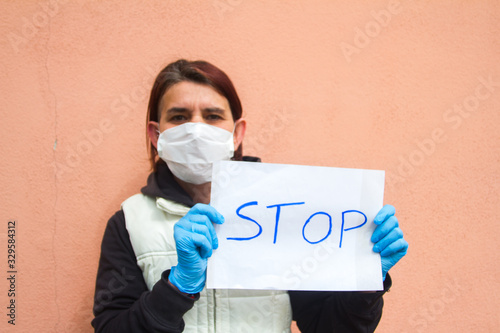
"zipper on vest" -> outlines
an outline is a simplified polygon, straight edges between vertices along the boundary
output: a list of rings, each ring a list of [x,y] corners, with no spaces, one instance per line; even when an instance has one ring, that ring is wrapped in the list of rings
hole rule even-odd
[[[214,308],[213,314],[214,326],[214,332],[216,333],[217,331],[217,299],[216,297],[217,289],[213,289],[213,295],[212,293]]]

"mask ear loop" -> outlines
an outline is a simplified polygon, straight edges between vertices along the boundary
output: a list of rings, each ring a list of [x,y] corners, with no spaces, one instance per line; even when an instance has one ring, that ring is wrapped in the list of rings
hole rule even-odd
[[[232,137],[234,143],[234,135],[237,124],[237,123],[241,118],[237,120],[234,124],[233,130],[232,133]],[[236,151],[236,146],[235,149]]]
[[[242,119],[241,118],[239,119],[234,122],[233,131],[232,132],[234,138],[234,136],[235,130],[237,126],[238,121]]]
[[[236,151],[236,147],[234,141],[234,135],[236,127],[236,124],[237,120],[234,124],[231,137],[231,140],[233,144],[233,156],[229,159],[232,160],[233,160],[234,156],[234,154]]]

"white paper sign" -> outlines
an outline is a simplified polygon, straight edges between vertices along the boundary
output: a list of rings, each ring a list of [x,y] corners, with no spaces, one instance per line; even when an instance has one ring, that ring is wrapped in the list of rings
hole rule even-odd
[[[372,251],[373,245],[370,239],[376,226],[373,222],[375,215],[382,208],[385,171],[244,162],[225,161],[214,163],[210,204],[225,216],[225,224],[215,226],[220,246],[208,261],[207,288],[242,289],[317,290],[383,290],[380,255]]]

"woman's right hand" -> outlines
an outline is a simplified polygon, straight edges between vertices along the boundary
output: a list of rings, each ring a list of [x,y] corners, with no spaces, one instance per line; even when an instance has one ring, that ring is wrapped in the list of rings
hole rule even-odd
[[[190,209],[188,213],[177,222],[174,227],[174,237],[176,245],[178,264],[172,267],[168,280],[182,292],[190,294],[195,294],[201,292],[204,287],[206,278],[207,259],[212,255],[212,251],[218,247],[218,239],[214,228],[213,223],[222,224],[225,218],[211,206],[204,204],[197,204]]]

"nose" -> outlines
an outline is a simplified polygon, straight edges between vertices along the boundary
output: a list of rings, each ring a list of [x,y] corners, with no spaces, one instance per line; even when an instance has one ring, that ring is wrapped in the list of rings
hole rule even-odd
[[[202,114],[201,110],[196,110],[195,113],[194,111],[190,120],[190,122],[199,123],[204,123],[205,121],[202,115]]]

